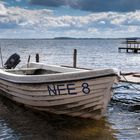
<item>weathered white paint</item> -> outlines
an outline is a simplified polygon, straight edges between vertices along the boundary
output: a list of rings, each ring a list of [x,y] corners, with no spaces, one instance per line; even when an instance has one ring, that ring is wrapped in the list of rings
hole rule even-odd
[[[5,92],[1,93],[10,99],[23,104],[27,106],[38,110],[45,111],[58,114],[63,114],[71,116],[76,116],[86,118],[98,119],[103,116],[106,110],[108,102],[110,101],[111,95],[111,88],[114,82],[117,81],[118,76],[116,72],[112,69],[96,70],[90,70],[70,68],[58,66],[49,66],[37,63],[30,63],[26,69],[26,65],[20,69],[8,70],[0,69],[0,89]],[[58,73],[41,73],[38,75],[34,75],[34,72],[40,69],[51,71],[60,72]],[[27,73],[28,71],[28,75],[26,75]]]

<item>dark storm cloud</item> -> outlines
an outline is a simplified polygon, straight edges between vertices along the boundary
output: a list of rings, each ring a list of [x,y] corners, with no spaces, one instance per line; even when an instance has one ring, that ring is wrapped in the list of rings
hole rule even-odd
[[[68,0],[30,0],[30,3],[33,4],[42,5],[46,6],[57,7],[65,5],[67,5],[66,2]]]
[[[97,12],[114,11],[122,12],[126,12],[138,10],[140,9],[140,0],[30,0],[31,5],[32,4],[48,6],[54,7],[67,6],[71,7],[71,8],[83,10],[88,11]]]

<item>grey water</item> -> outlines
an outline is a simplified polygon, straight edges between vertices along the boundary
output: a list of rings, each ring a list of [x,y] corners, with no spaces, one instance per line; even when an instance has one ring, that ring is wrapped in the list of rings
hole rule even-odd
[[[102,119],[98,121],[92,120],[87,120],[49,114],[39,114],[28,109],[18,105],[7,99],[1,96],[0,97],[0,140],[32,140],[30,139],[39,140],[58,140],[75,140],[79,139],[88,140],[140,140],[140,85],[132,85],[124,83],[119,84],[126,86],[116,89],[111,101],[108,106],[106,115]],[[0,41],[3,63],[8,59],[8,57],[14,53],[18,53],[21,58],[21,62],[17,67],[27,63],[29,54],[31,57],[31,61],[35,61],[35,54],[39,52],[40,58],[40,62],[47,64],[65,65],[72,66],[73,62],[73,49],[77,49],[78,53],[78,58],[77,63],[78,67],[82,67],[95,69],[106,68],[115,68],[119,70],[119,72],[126,72],[139,71],[140,65],[140,54],[128,53],[123,52],[121,53],[118,52],[118,47],[122,47],[126,44],[121,43],[125,40],[123,39],[60,39],[1,39]]]

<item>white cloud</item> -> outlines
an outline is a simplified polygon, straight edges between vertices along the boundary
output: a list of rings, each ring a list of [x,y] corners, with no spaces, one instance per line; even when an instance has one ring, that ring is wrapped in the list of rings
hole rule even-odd
[[[136,26],[129,26],[128,28],[128,32],[133,33],[137,32],[140,28]]]
[[[5,37],[7,34],[7,37],[20,37],[50,37],[61,36],[82,37],[120,37],[130,35],[139,35],[140,29],[139,27],[140,23],[140,11],[130,12],[126,13],[108,12],[97,13],[93,13],[83,16],[72,16],[68,15],[62,16],[56,16],[54,15],[52,10],[42,9],[34,10],[17,7],[7,7],[3,4],[5,3],[0,3],[0,30],[3,31],[0,37]],[[25,36],[27,32],[28,36]],[[14,35],[12,34],[14,31]]]
[[[52,12],[53,11],[44,9],[40,10],[31,10],[18,7],[6,7],[2,4],[0,4],[0,25],[3,24],[5,24],[5,28],[8,26],[6,25],[11,26],[8,28],[13,28],[13,24],[14,26],[15,24],[14,29],[16,25],[17,27],[22,28],[24,27],[25,28],[31,28],[35,26],[36,28],[36,26],[40,26],[42,19],[45,19],[43,18],[51,15],[52,15]]]
[[[7,14],[7,10],[4,5],[0,3],[0,16]]]

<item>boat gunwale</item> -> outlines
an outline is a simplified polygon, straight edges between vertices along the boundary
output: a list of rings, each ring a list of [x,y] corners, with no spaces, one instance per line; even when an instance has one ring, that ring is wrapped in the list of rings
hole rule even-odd
[[[114,70],[116,69],[106,69],[88,70],[82,69],[78,70],[75,68],[64,68],[60,66],[50,65],[43,65],[40,63],[30,63],[33,64],[33,69],[37,68],[40,69],[52,70],[52,68],[55,72],[58,67],[58,72],[61,72],[59,73],[52,74],[28,75],[24,75],[14,74],[9,72],[4,69],[0,69],[0,79],[3,80],[10,82],[17,83],[29,84],[36,83],[53,83],[72,82],[84,80],[86,80],[105,77],[115,76],[119,77],[117,71]],[[47,66],[51,68],[49,69],[47,69]],[[66,71],[66,72],[64,71],[65,69]],[[30,67],[29,69],[31,69]]]
[[[63,79],[65,80],[61,79],[63,80],[59,79],[58,79],[54,81],[23,81],[23,80],[21,81],[17,80],[19,81],[15,80],[17,81],[9,79],[1,78],[0,79],[6,81],[19,84],[42,84],[43,83],[50,84],[55,83],[53,84],[58,83],[73,82],[81,81],[84,80],[88,80],[100,78],[109,77],[114,77],[114,76],[118,77],[118,75],[114,73],[115,74],[110,74],[98,76],[90,77],[84,77],[82,78],[78,77],[80,78],[70,79]],[[21,78],[22,80],[22,77]]]

